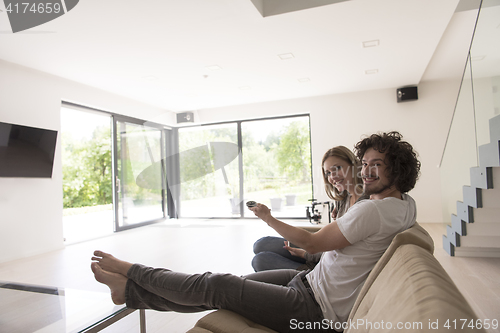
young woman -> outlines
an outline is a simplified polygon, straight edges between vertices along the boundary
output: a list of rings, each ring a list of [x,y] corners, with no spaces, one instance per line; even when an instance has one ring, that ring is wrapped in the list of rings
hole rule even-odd
[[[322,159],[322,170],[325,190],[329,198],[334,201],[334,208],[332,212],[333,219],[339,218],[359,199],[362,194],[362,180],[360,176],[360,170],[361,166],[359,161],[353,153],[347,148],[343,146],[338,146],[330,149],[325,153]],[[252,266],[256,272],[267,270],[280,269],[289,269],[304,270],[314,268],[321,258],[322,253],[310,254],[303,250],[295,247],[290,247],[284,238],[278,237],[266,236],[256,241],[253,248],[255,255],[252,261]]]

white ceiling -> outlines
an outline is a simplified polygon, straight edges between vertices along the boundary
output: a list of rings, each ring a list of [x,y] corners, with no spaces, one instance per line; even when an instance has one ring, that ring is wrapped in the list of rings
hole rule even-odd
[[[0,15],[0,59],[42,71],[121,95],[167,110],[176,112],[285,99],[376,89],[393,88],[420,83],[424,74],[433,80],[448,76],[457,68],[443,68],[438,65],[432,73],[425,72],[455,11],[460,0],[353,0],[264,17],[254,5],[255,0],[152,0],[139,2],[127,0],[84,0],[63,16],[35,28],[13,34],[4,7]],[[362,42],[379,40],[379,46],[363,48]],[[278,55],[293,53],[293,59],[281,60]],[[217,65],[221,70],[210,70],[206,67]],[[371,70],[376,70],[377,74],[365,74]],[[457,62],[463,67],[464,59]]]

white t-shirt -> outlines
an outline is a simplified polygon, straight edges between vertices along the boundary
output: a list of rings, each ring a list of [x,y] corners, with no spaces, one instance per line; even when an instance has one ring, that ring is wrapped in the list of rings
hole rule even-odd
[[[402,200],[392,197],[379,200],[362,200],[354,205],[340,218],[336,221],[344,237],[352,244],[342,249],[325,252],[318,264],[306,277],[322,310],[325,319],[335,321],[345,322],[368,275],[390,244],[395,235],[411,227],[416,222],[416,206],[414,200],[408,195],[402,194]]]

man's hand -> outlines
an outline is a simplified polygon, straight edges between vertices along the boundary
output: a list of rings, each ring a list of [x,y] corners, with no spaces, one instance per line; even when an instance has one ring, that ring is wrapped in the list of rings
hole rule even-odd
[[[289,253],[295,256],[306,259],[305,258],[305,255],[306,251],[302,249],[298,248],[290,247],[288,241],[284,241],[285,245],[284,248],[289,251]]]

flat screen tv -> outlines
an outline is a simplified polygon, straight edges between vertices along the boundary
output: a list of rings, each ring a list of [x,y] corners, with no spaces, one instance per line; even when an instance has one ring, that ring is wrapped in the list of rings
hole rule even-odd
[[[0,122],[0,177],[8,177],[51,178],[52,174],[55,151],[56,147],[57,131]]]

